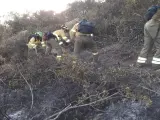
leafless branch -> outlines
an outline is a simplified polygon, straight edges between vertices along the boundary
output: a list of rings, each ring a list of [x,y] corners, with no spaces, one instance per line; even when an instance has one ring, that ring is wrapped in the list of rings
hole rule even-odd
[[[25,81],[29,88],[31,93],[32,101],[30,109],[34,108],[33,107],[34,101],[33,91],[31,86],[28,82],[27,80],[19,69],[18,69],[20,74]]]
[[[83,100],[76,105],[78,105],[82,104],[84,101],[92,97],[94,97],[100,95],[104,93],[106,93],[106,91],[103,91],[103,92],[93,95],[89,95],[91,96],[87,97]]]
[[[6,85],[2,79],[0,77],[0,81],[5,85]]]
[[[141,86],[142,88],[154,93],[157,93],[155,94],[160,95],[160,93],[157,92],[144,86]]]
[[[61,116],[59,115],[61,115],[65,112],[69,111],[69,110],[78,108],[83,107],[90,106],[99,102],[101,102],[105,100],[107,100],[113,97],[114,96],[119,94],[119,92],[117,92],[113,94],[104,98],[98,100],[87,104],[78,105],[70,106],[70,105],[65,108],[59,112],[52,115],[45,119],[46,120],[55,120]],[[54,119],[50,119],[54,117],[55,117]]]
[[[5,120],[10,120],[11,118],[5,113],[3,113],[0,109],[0,114],[1,114],[7,119]]]
[[[61,114],[65,112],[69,109],[71,105],[68,105],[68,106],[59,112],[52,115],[45,119],[46,120],[48,120],[53,117],[56,116],[53,120],[56,120]]]

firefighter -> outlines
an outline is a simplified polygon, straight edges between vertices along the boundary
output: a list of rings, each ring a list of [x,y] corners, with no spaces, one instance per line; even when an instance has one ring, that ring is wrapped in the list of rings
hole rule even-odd
[[[37,51],[37,47],[41,45],[43,46],[41,47],[45,47],[45,44],[43,40],[42,39],[43,33],[41,32],[37,32],[33,34],[28,37],[28,41],[27,45],[29,50],[30,50],[34,49],[36,53],[37,54],[38,54]]]
[[[155,68],[155,70],[160,68],[160,31],[159,33],[160,29],[160,7],[157,11],[149,21],[147,21],[144,27],[144,45],[138,57],[137,61],[137,65],[138,67],[142,67],[146,65],[147,63],[148,55],[151,50],[152,50],[154,44],[156,48],[156,53],[154,55],[152,59],[152,66],[154,70]]]
[[[48,55],[52,53],[53,52],[57,59],[57,60],[61,60],[62,54],[63,54],[62,49],[60,45],[61,45],[60,41],[58,41],[56,36],[51,32],[46,32],[45,34],[44,32],[43,39],[45,42],[46,48],[45,55]]]
[[[84,19],[85,20],[83,20],[80,22],[75,24],[71,30],[70,31],[70,39],[73,40],[74,40],[74,53],[75,59],[78,59],[80,56],[81,51],[85,50],[86,49],[90,49],[92,52],[94,62],[97,62],[98,58],[98,55],[97,46],[93,39],[93,35],[94,33],[92,29],[94,29],[90,23],[89,21],[88,23],[88,21]],[[84,26],[83,24],[81,29],[81,25],[80,27],[81,23],[84,24]],[[85,28],[85,25],[87,26],[88,24],[88,27]],[[75,60],[74,62],[76,62]]]
[[[68,51],[69,47],[71,47],[72,42],[71,41],[69,38],[69,30],[67,26],[63,25],[60,27],[62,28],[53,32],[53,35],[55,35],[59,43],[59,44],[62,48],[63,53],[66,54],[70,51]]]
[[[59,46],[60,45],[67,43],[70,43],[70,39],[68,38],[69,36],[69,31],[68,27],[67,27],[63,25],[60,27],[62,28],[53,32],[53,36],[54,34],[59,42]]]

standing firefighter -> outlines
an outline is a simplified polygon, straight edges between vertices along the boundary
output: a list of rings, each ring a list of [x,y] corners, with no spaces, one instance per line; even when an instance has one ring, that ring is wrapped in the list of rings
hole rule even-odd
[[[41,32],[36,32],[36,33],[29,36],[28,39],[28,44],[27,45],[29,50],[34,49],[37,55],[37,47],[40,45],[42,45],[42,47],[45,47],[45,44],[42,39],[43,33]]]
[[[137,65],[138,67],[142,67],[147,64],[147,59],[148,55],[151,50],[154,44],[156,48],[156,52],[153,57],[152,61],[152,65],[154,69],[159,69],[160,67],[160,31],[159,33],[160,29],[160,6],[153,6],[147,10],[149,11],[147,12],[155,12],[155,14],[148,13],[147,15],[148,19],[146,20],[148,20],[144,27],[144,45],[141,51],[137,61]]]
[[[70,31],[70,36],[71,40],[74,40],[74,54],[76,58],[78,58],[80,54],[81,51],[89,48],[92,52],[93,56],[93,59],[96,63],[98,59],[98,55],[96,43],[93,40],[94,27],[93,23],[90,22],[84,19],[78,23],[76,23]]]

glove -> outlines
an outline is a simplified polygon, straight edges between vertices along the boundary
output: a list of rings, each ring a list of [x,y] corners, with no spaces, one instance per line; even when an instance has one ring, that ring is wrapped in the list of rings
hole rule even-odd
[[[45,45],[46,47],[45,42],[41,42],[42,47],[45,47]]]
[[[71,62],[74,64],[76,64],[78,62],[74,60],[74,61]]]
[[[69,38],[68,40],[65,41],[68,43],[70,43],[71,42]]]
[[[91,37],[93,37],[93,34],[91,34]]]
[[[75,64],[77,63],[77,57],[76,56],[72,56],[72,63]]]
[[[93,62],[96,63],[98,62],[98,53],[92,53],[93,55]]]
[[[62,56],[60,55],[59,55],[56,57],[57,61],[61,61],[62,60]]]
[[[63,43],[62,40],[61,42],[59,42],[60,47]]]
[[[46,47],[46,45],[42,45],[42,47]]]

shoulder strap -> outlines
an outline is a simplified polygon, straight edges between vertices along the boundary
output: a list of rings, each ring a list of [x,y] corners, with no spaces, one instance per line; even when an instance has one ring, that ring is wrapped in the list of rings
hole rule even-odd
[[[157,32],[155,38],[152,38],[152,37],[147,29],[145,29],[145,30],[152,40],[156,40],[160,30],[160,24],[159,24]]]

